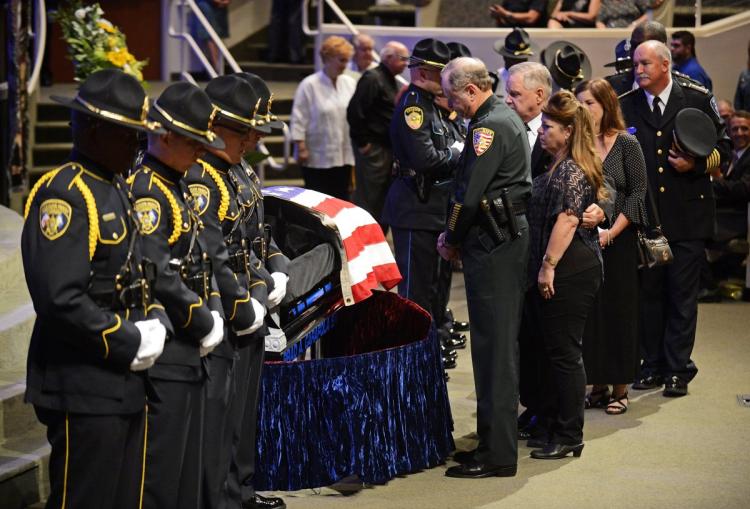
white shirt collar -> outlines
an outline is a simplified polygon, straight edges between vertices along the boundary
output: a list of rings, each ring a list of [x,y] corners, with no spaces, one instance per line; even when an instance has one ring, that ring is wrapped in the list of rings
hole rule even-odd
[[[530,148],[533,150],[536,140],[538,136],[538,131],[542,124],[542,113],[530,120],[527,124],[530,130],[527,132],[527,136]]]
[[[661,106],[662,113],[665,111],[667,103],[673,87],[673,82],[670,75],[669,82],[662,92],[657,95],[660,99],[662,107]],[[655,96],[644,90],[649,107],[653,112],[653,101]]]

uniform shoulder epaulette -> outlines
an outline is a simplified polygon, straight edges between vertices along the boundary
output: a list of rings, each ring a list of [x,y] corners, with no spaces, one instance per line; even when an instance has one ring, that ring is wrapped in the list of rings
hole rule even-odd
[[[683,87],[698,91],[706,95],[710,94],[709,90],[698,82],[694,80],[687,76],[680,73],[675,73],[677,78],[678,83]]]
[[[627,97],[632,94],[638,90],[640,90],[638,88],[634,88],[623,93],[618,96],[618,99],[621,99]]]
[[[96,249],[97,241],[99,234],[99,229],[98,212],[95,199],[90,189],[80,177],[84,169],[80,164],[74,162],[70,162],[45,174],[35,185],[32,189],[29,195],[24,212],[24,218],[28,216],[32,204],[39,191],[44,187],[54,187],[64,193],[66,193],[75,187],[82,197],[87,210],[87,215],[89,222],[88,242],[89,246],[89,259],[92,259]]]

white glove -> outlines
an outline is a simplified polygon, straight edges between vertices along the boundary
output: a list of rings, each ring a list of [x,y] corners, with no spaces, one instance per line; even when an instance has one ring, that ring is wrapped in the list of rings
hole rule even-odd
[[[212,310],[211,313],[214,321],[212,329],[205,337],[200,340],[200,356],[203,357],[212,351],[223,339],[224,332],[223,327],[224,322],[217,310]]]
[[[264,306],[260,302],[253,298],[250,299],[255,315],[255,319],[253,323],[247,328],[242,330],[235,331],[237,336],[241,336],[253,333],[260,328],[263,323],[263,320],[265,316],[266,310]]]
[[[451,148],[456,148],[459,152],[463,152],[464,147],[464,143],[463,142],[456,140],[451,146]]]
[[[141,340],[137,353],[130,366],[131,371],[138,371],[145,370],[151,367],[163,351],[166,337],[166,328],[160,323],[158,319],[142,320],[133,323],[140,332]]]
[[[275,272],[271,274],[274,284],[274,288],[268,295],[268,306],[270,310],[278,306],[281,302],[286,294],[286,288],[289,277],[287,275],[281,272]]]

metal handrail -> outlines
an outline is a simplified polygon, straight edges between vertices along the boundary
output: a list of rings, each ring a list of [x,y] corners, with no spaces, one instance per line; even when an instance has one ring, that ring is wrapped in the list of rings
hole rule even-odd
[[[38,88],[40,75],[46,43],[47,31],[46,8],[45,0],[36,0],[37,8],[35,14],[34,49],[34,66],[27,85],[27,89],[28,95],[32,95]]]

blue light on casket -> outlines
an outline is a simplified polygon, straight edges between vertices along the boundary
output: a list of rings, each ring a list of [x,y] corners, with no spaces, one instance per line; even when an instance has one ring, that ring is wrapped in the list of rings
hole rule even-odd
[[[305,299],[297,303],[296,306],[290,309],[289,313],[292,318],[295,318],[299,316],[307,309],[322,297],[330,292],[333,288],[333,283],[328,282]]]

